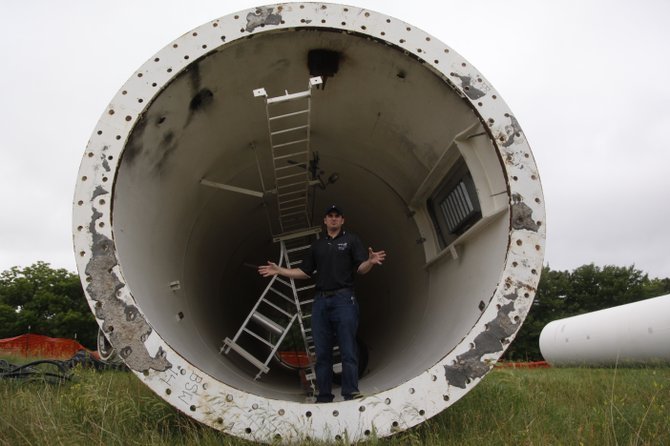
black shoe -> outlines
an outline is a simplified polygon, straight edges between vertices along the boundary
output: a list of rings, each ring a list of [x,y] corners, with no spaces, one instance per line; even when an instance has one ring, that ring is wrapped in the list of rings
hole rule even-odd
[[[360,393],[357,392],[350,395],[344,395],[344,399],[345,401],[361,399],[364,398],[364,395]]]

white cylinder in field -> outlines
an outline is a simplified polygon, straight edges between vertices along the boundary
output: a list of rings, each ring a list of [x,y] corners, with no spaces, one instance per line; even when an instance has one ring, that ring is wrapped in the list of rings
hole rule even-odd
[[[670,363],[670,295],[658,297],[550,322],[541,332],[539,342],[541,352],[546,361],[555,366],[570,365],[610,365]]]
[[[533,301],[543,262],[546,220],[539,174],[522,128],[495,88],[464,58],[436,38],[400,20],[360,8],[326,3],[289,3],[249,9],[213,20],[177,38],[135,71],[111,101],[94,129],[81,163],[74,200],[73,229],[77,265],[88,300],[108,341],[132,371],[168,403],[207,425],[245,439],[266,442],[298,442],[304,439],[356,441],[387,436],[418,424],[446,409],[479,383],[516,335]],[[263,88],[269,97],[304,91],[315,75],[324,82],[311,90],[309,142],[318,156],[309,203],[316,209],[311,222],[319,226],[325,205],[335,203],[345,208],[346,226],[372,248],[387,250],[387,262],[356,282],[361,311],[359,336],[369,350],[369,362],[358,384],[364,399],[315,405],[307,399],[298,374],[272,362],[261,378],[249,356],[220,353],[223,340],[238,332],[267,283],[252,266],[278,259],[279,249],[268,226],[272,192],[258,173],[272,164],[265,102],[253,93]],[[256,315],[254,321],[276,332],[272,321]],[[304,173],[308,164],[291,159],[292,167]],[[249,352],[257,358],[266,350]]]

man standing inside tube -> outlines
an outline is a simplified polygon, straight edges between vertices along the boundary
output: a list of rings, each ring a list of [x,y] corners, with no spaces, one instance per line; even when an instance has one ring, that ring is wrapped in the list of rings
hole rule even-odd
[[[312,333],[316,354],[316,378],[318,390],[317,403],[332,403],[334,396],[332,392],[333,360],[333,342],[336,338],[339,347],[342,364],[341,394],[346,401],[360,397],[358,386],[358,360],[356,334],[358,327],[359,309],[354,293],[354,273],[366,274],[376,265],[381,265],[385,258],[385,251],[373,251],[371,247],[366,251],[357,236],[343,229],[345,219],[341,207],[332,204],[324,212],[325,236],[315,241],[298,268],[283,268],[272,262],[258,268],[260,274],[264,277],[278,275],[295,279],[306,279],[314,275],[316,292],[312,309],[311,321]]]

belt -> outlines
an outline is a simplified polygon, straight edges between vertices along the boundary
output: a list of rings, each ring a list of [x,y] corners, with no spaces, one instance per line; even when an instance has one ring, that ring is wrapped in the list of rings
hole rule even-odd
[[[318,291],[318,295],[319,293],[325,297],[331,297],[342,291],[347,291],[352,289],[348,287],[344,287],[346,288],[342,288],[333,290],[322,291]]]

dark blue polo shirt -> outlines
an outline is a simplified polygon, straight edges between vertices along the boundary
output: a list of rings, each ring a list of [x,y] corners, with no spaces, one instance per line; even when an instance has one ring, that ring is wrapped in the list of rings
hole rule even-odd
[[[352,288],[354,284],[354,276],[360,264],[368,259],[368,254],[360,239],[354,234],[342,230],[335,238],[330,238],[327,234],[313,243],[309,251],[299,266],[302,271],[315,278],[317,291],[330,291],[345,288]]]

